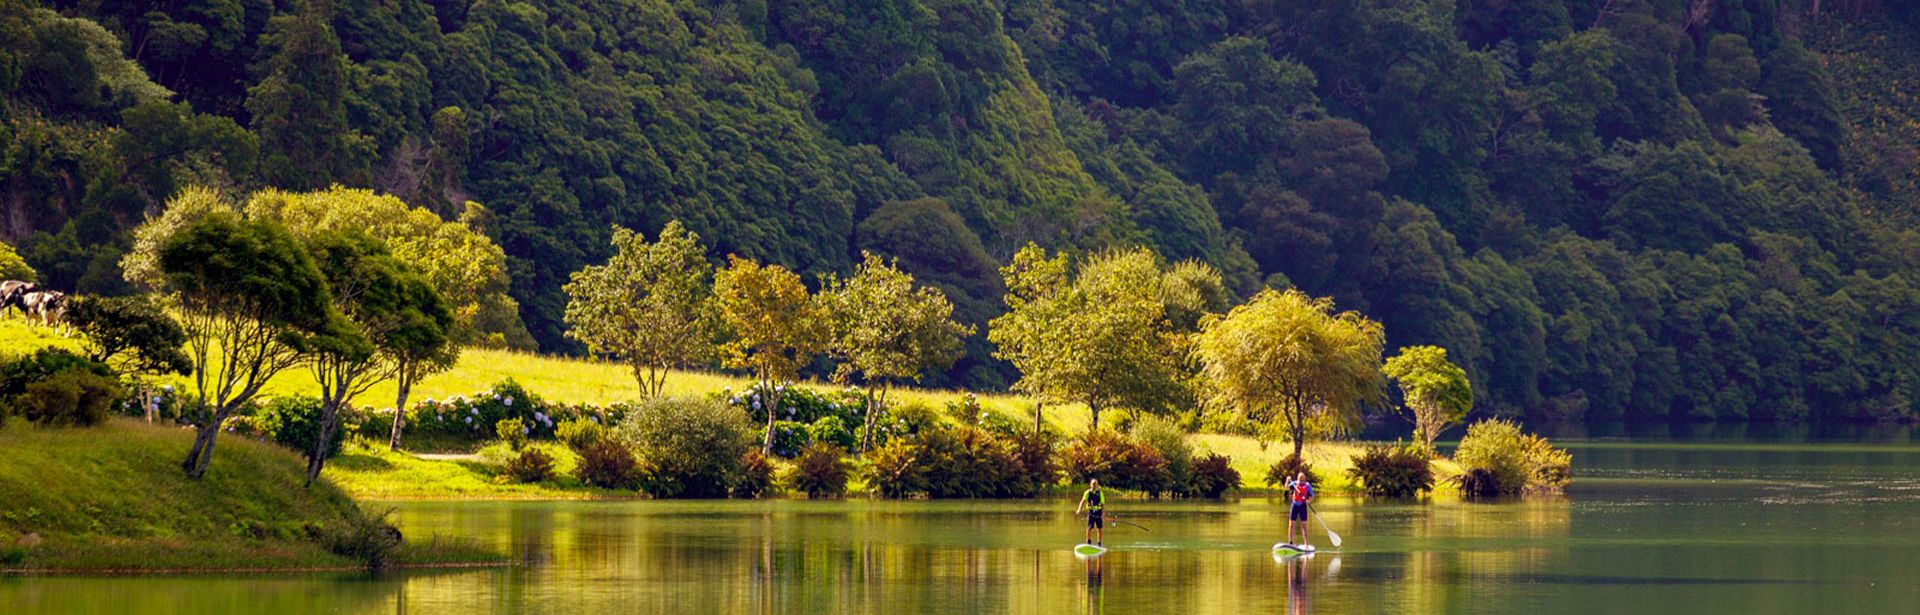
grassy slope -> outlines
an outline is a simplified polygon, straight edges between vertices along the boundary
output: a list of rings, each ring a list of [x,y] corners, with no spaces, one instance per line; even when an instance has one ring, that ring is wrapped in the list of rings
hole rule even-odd
[[[353,447],[331,466],[328,475],[354,496],[377,498],[563,498],[602,497],[610,494],[567,480],[541,485],[496,484],[491,478],[492,468],[471,460],[429,460],[388,452],[379,447]],[[637,388],[628,370],[619,364],[506,351],[469,349],[454,369],[428,378],[416,388],[412,399],[440,398],[482,391],[510,377],[540,396],[556,401],[604,404],[633,398]],[[1251,438],[1200,433],[1191,437],[1196,453],[1210,451],[1230,456],[1249,491],[1262,489],[1267,468],[1291,451],[1281,443],[1263,447]],[[1307,458],[1327,481],[1328,492],[1348,491],[1354,487],[1345,472],[1361,447],[1352,443],[1325,443],[1309,446]],[[702,394],[725,388],[739,389],[749,384],[744,378],[704,372],[676,372],[668,378],[667,394]],[[0,348],[14,340],[24,345],[74,344],[48,330],[28,327],[16,320],[0,320]],[[1018,395],[978,395],[981,406],[1025,423],[1032,421],[1033,400]],[[1057,405],[1044,408],[1046,422],[1065,433],[1082,433],[1090,421],[1084,405]],[[314,380],[303,370],[290,370],[273,380],[265,394],[278,395],[315,392]],[[894,392],[895,403],[919,401],[937,406],[961,398],[963,391],[903,389]],[[376,407],[391,407],[394,391],[390,383],[372,389],[357,402]],[[1457,466],[1444,460],[1436,464],[1436,473],[1444,478],[1458,473]],[[570,468],[571,455],[561,454],[563,468]]]
[[[305,523],[335,523],[357,512],[354,503],[343,490],[323,480],[310,490],[300,488],[304,462],[290,450],[237,437],[221,438],[209,475],[200,481],[187,480],[177,466],[191,443],[190,431],[117,418],[103,427],[84,429],[36,429],[16,419],[0,430],[0,451],[5,451],[0,468],[0,551],[10,547],[23,533],[39,533],[45,542],[31,549],[18,567],[31,569],[134,570],[353,568],[359,563],[334,554],[302,538]],[[461,545],[438,545],[431,549],[414,547],[402,551],[402,564],[490,559]]]

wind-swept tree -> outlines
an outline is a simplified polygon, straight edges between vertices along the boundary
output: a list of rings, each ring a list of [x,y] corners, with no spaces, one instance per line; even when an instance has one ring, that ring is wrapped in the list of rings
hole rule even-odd
[[[308,456],[307,483],[310,487],[323,468],[340,408],[372,386],[395,376],[396,357],[430,356],[447,347],[453,319],[442,299],[425,278],[391,255],[380,241],[358,231],[324,233],[309,240],[307,246],[328,284],[333,305],[343,316],[349,335],[334,336],[311,353],[308,365],[320,387],[321,411],[317,441]]]
[[[1166,277],[1152,252],[1144,248],[1104,253],[1090,258],[1070,279],[1065,255],[1048,258],[1042,248],[1029,244],[1001,271],[1006,281],[1008,312],[990,323],[989,338],[998,348],[996,356],[1013,363],[1022,373],[1014,388],[1046,399],[1086,402],[1091,414],[1091,428],[1097,431],[1102,411],[1117,407],[1152,412],[1167,410],[1187,393],[1179,353],[1167,351],[1179,342],[1167,318],[1167,301],[1194,296],[1189,292],[1164,293]]]
[[[828,354],[841,362],[835,370],[835,379],[846,383],[856,375],[869,385],[862,451],[871,446],[876,414],[885,407],[890,386],[900,380],[918,381],[924,369],[941,369],[951,365],[961,355],[961,339],[972,334],[972,327],[959,324],[952,319],[953,306],[938,288],[916,286],[913,276],[896,268],[892,262],[870,253],[864,253],[864,259],[849,279],[826,274],[817,300],[829,328]]]
[[[1301,455],[1308,438],[1349,428],[1359,420],[1359,405],[1381,401],[1385,385],[1379,368],[1384,344],[1384,328],[1354,311],[1335,313],[1331,299],[1316,299],[1296,290],[1265,290],[1225,315],[1208,317],[1196,339],[1195,351],[1219,403],[1269,427],[1268,432],[1279,431],[1293,442],[1295,457]]]
[[[322,339],[340,335],[340,315],[331,306],[327,284],[308,253],[283,228],[273,223],[244,221],[231,212],[212,211],[181,224],[160,243],[154,261],[162,286],[178,308],[188,355],[194,366],[193,382],[203,412],[191,450],[181,466],[189,477],[198,479],[206,473],[222,423],[254,397],[272,376],[299,363],[303,354]]]
[[[582,342],[595,355],[618,357],[628,365],[643,397],[659,397],[670,370],[698,365],[714,355],[715,324],[709,313],[713,267],[705,258],[698,236],[673,220],[660,233],[658,241],[649,244],[643,235],[624,228],[615,228],[612,243],[616,251],[605,265],[589,266],[575,273],[565,289],[570,298],[564,317],[569,326],[568,336]]]
[[[359,230],[383,242],[390,253],[426,278],[442,296],[457,321],[454,337],[461,344],[495,347],[531,348],[532,339],[518,319],[518,304],[507,294],[509,282],[505,252],[475,225],[475,219],[486,215],[483,207],[471,202],[460,220],[445,220],[429,209],[413,206],[392,195],[335,186],[312,192],[290,192],[268,188],[251,194],[245,208],[249,218],[278,221],[299,237],[344,230]]]
[[[762,453],[771,451],[774,419],[779,409],[780,397],[776,387],[797,377],[799,369],[812,361],[823,347],[826,332],[806,289],[798,275],[778,265],[761,265],[754,261],[730,255],[729,266],[716,274],[713,291],[719,315],[730,334],[730,339],[722,346],[724,363],[730,367],[750,370],[766,394],[768,415]]]
[[[1473,393],[1466,371],[1448,360],[1446,349],[1434,346],[1408,346],[1384,364],[1384,373],[1396,383],[1403,393],[1405,405],[1415,420],[1414,438],[1428,455],[1433,455],[1435,439],[1446,427],[1462,420],[1473,406]]]
[[[508,296],[505,252],[466,220],[449,221],[424,208],[414,207],[392,195],[335,186],[325,190],[300,193],[268,189],[251,194],[245,210],[251,218],[279,221],[304,238],[339,231],[362,231],[383,243],[389,253],[423,276],[454,321],[445,334],[452,342],[438,345],[411,345],[380,349],[379,358],[390,363],[396,387],[395,416],[389,447],[399,451],[411,390],[422,378],[451,369],[457,363],[463,345],[530,347],[532,340],[518,319],[518,305]],[[476,204],[468,203],[468,214],[484,211]]]

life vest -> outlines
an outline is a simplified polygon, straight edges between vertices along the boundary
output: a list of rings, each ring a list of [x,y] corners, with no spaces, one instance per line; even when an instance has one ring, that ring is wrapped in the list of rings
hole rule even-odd
[[[1311,489],[1310,484],[1305,481],[1295,481],[1292,486],[1292,501],[1296,503],[1305,503],[1311,496]]]
[[[1102,511],[1104,503],[1104,496],[1103,492],[1096,490],[1090,490],[1087,495],[1088,509],[1091,512],[1098,512]]]

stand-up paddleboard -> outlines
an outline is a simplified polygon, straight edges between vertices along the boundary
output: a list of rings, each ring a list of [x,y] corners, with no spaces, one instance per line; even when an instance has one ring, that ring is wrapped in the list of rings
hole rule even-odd
[[[1091,544],[1082,543],[1074,547],[1075,554],[1080,556],[1087,557],[1099,556],[1109,551],[1103,547]]]
[[[1311,554],[1317,551],[1315,548],[1309,545],[1299,545],[1284,542],[1273,545],[1273,551],[1279,554],[1288,555],[1300,555]]]

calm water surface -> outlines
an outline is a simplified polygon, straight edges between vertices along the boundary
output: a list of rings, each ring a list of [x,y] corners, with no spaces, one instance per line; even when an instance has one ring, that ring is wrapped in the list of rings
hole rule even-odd
[[[1446,500],[1415,504],[1324,498],[1319,509],[1346,547],[1306,558],[1276,559],[1269,550],[1284,531],[1284,513],[1265,497],[1203,503],[1115,501],[1114,514],[1152,529],[1113,528],[1105,557],[1081,560],[1068,551],[1081,535],[1070,501],[974,502],[804,502],[399,503],[396,518],[412,539],[438,535],[474,538],[512,554],[521,564],[510,569],[365,575],[196,576],[120,578],[0,578],[0,613],[569,613],[573,612],[702,613],[1190,613],[1274,612],[1651,613],[1917,613],[1920,606],[1920,445],[1905,439],[1866,445],[1754,443],[1573,442],[1578,480],[1567,496],[1475,504]]]

